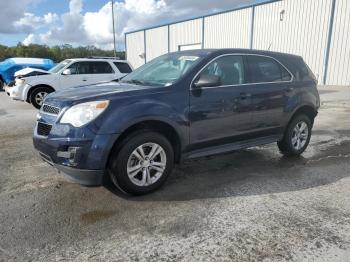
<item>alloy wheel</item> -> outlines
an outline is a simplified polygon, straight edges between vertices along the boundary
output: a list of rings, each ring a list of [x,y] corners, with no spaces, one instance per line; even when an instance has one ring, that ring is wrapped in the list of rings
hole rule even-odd
[[[165,150],[159,145],[155,143],[145,143],[136,148],[131,154],[128,160],[127,165],[127,172],[128,176],[132,183],[138,186],[149,186],[157,182],[161,177],[165,171],[167,162]]]
[[[299,150],[303,148],[307,142],[309,134],[309,131],[307,123],[303,121],[301,121],[297,123],[293,130],[292,134],[292,138],[291,140],[293,148],[298,151]]]
[[[47,92],[38,92],[35,96],[35,100],[38,105],[42,106],[44,99],[48,94]]]

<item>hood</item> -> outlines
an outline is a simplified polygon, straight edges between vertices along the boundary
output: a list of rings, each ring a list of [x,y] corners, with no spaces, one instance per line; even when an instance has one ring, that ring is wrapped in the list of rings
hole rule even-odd
[[[15,72],[14,76],[17,77],[21,78],[23,77],[27,77],[40,75],[44,75],[51,74],[48,71],[40,69],[34,68],[25,68],[21,70]]]
[[[136,95],[137,91],[146,92],[159,92],[159,88],[147,86],[137,85],[124,83],[112,82],[103,83],[92,85],[69,88],[54,92],[46,97],[45,102],[46,103],[50,104],[71,103],[81,102],[102,99],[112,99],[116,96],[120,97],[122,95],[128,96],[131,95]]]

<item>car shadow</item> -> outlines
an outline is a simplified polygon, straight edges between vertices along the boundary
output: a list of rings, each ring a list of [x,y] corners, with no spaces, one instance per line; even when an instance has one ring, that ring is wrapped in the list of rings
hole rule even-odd
[[[267,146],[238,151],[230,154],[203,158],[194,160],[190,160],[176,166],[173,172],[163,187],[156,191],[150,194],[136,197],[125,194],[118,190],[108,179],[104,186],[111,192],[119,197],[132,201],[186,201],[198,199],[219,198],[237,196],[260,195],[303,190],[333,183],[345,177],[350,176],[350,172],[345,172],[344,165],[347,165],[346,158],[350,151],[350,142],[345,142],[340,145],[336,144],[331,146],[326,149],[306,157],[286,157],[280,154],[274,145]],[[314,150],[319,146],[315,144],[308,150]]]

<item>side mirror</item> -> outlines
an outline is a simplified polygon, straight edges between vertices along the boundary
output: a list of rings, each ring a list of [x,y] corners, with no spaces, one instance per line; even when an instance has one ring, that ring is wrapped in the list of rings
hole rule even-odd
[[[198,79],[193,83],[193,87],[198,88],[207,87],[211,87],[220,86],[221,82],[220,78],[219,76],[204,74],[205,75],[200,75]]]
[[[65,69],[62,73],[62,75],[71,75],[72,73],[71,69]]]

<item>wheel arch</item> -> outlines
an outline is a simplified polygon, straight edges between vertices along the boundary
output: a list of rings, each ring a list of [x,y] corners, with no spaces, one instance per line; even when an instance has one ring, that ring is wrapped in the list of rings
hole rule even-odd
[[[288,127],[293,120],[297,115],[304,114],[309,117],[312,125],[313,127],[315,117],[317,116],[318,112],[313,106],[309,105],[304,105],[294,110],[294,111],[291,115],[291,116],[287,123],[283,129],[283,137]]]
[[[304,114],[309,117],[313,125],[315,117],[317,116],[318,112],[313,106],[308,105],[304,105],[295,110],[295,111],[292,115],[291,119],[289,120],[288,125],[291,122],[294,117],[300,114]]]
[[[112,155],[118,153],[123,145],[127,139],[129,137],[133,134],[147,130],[148,131],[153,131],[159,133],[163,135],[168,139],[172,146],[174,151],[175,162],[179,162],[181,158],[181,140],[180,135],[174,126],[164,121],[158,120],[144,120],[139,122],[134,123],[122,131],[120,135],[116,140],[113,145],[111,150],[110,150],[106,164],[108,165],[110,159]]]
[[[35,85],[31,87],[30,88],[27,93],[26,98],[26,102],[29,102],[29,99],[32,92],[37,88],[42,87],[46,87],[50,89],[54,92],[55,90],[52,86],[45,84],[37,84],[39,85]]]

